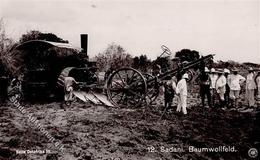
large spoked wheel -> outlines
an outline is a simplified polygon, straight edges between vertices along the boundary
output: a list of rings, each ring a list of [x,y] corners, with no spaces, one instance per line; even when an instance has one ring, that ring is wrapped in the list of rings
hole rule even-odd
[[[123,106],[128,106],[135,107],[140,106],[145,99],[146,97],[147,88],[146,81],[142,74],[138,71],[132,68],[122,68],[112,73],[109,78],[107,82],[107,95],[110,101],[115,105],[120,107]]]
[[[156,76],[154,76],[150,74],[146,73],[144,74],[143,74],[146,80],[147,84],[147,96],[146,94],[147,99],[146,100],[148,104],[150,104],[155,101],[159,94],[159,83],[155,77]]]

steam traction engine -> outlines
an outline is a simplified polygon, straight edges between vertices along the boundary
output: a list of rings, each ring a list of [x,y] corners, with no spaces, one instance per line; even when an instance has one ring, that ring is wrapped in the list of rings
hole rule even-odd
[[[25,99],[31,100],[52,97],[62,97],[63,93],[64,93],[63,86],[62,76],[70,76],[74,77],[78,81],[87,84],[93,84],[97,83],[98,79],[95,73],[96,71],[96,63],[88,61],[87,52],[87,46],[88,36],[84,34],[81,37],[81,48],[74,47],[67,43],[61,43],[53,42],[42,40],[32,40],[21,44],[16,47],[11,51],[14,56],[14,64],[12,64],[16,70],[13,72],[17,75],[22,75],[22,93]]]

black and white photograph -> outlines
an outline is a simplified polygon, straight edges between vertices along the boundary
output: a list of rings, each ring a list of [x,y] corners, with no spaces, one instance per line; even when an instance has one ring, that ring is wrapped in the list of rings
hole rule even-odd
[[[260,4],[260,0],[90,0],[0,0],[0,160],[256,160],[260,159]]]

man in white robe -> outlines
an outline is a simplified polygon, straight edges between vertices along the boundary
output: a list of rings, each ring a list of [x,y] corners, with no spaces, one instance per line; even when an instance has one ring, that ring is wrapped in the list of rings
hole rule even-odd
[[[254,69],[250,67],[248,71],[249,71],[249,73],[246,78],[246,97],[245,97],[249,107],[254,107],[255,105],[255,95],[254,97],[255,93],[256,85],[255,80],[255,76],[253,70]]]
[[[238,107],[237,104],[238,106],[239,97],[241,88],[241,84],[246,80],[244,77],[239,74],[238,75],[238,71],[237,69],[233,69],[233,73],[228,77],[228,84],[230,88],[230,99],[232,100],[233,104],[234,107]]]
[[[225,99],[226,85],[227,81],[225,75],[224,77],[223,71],[219,71],[218,73],[219,77],[216,82],[216,90],[219,96],[220,102],[220,107],[224,107],[225,103]]]
[[[182,110],[183,114],[187,114],[187,108],[186,110],[187,106],[187,84],[186,80],[188,79],[188,75],[186,72],[182,77],[182,78],[178,83],[176,89],[176,93],[178,96],[178,103],[177,110],[175,111],[180,112],[181,112]]]

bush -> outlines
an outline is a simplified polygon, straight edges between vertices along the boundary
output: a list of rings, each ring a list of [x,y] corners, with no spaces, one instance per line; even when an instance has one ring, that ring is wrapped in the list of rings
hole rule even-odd
[[[114,43],[110,44],[109,44],[106,50],[102,53],[100,53],[94,58],[97,62],[97,66],[100,71],[107,71],[111,66],[113,70],[116,69],[124,67],[130,67],[133,61],[131,55],[126,52],[124,48],[121,47],[121,46]]]

